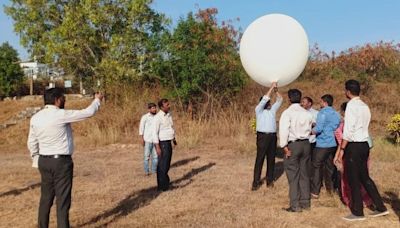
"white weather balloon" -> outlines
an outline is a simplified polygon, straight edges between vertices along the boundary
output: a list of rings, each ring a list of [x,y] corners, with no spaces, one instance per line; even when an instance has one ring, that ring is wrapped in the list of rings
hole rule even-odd
[[[300,23],[291,17],[283,14],[270,14],[261,17],[251,23],[242,36],[240,44],[240,56],[243,67],[251,78],[258,83],[265,86],[269,86],[272,82],[277,81],[279,86],[284,86],[294,81],[303,71],[308,59],[309,48],[307,35]]]

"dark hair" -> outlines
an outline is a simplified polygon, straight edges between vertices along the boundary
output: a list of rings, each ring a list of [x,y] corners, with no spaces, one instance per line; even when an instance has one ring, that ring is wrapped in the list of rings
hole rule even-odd
[[[152,103],[148,103],[147,107],[148,105],[148,109],[153,108],[151,107],[156,107],[156,104],[151,102]]]
[[[267,109],[271,102],[271,100],[268,100],[264,107],[264,109]],[[261,96],[259,100],[260,103],[263,98],[263,96]]]
[[[313,104],[313,99],[307,96],[303,97],[303,99],[305,99],[312,104]]]
[[[163,97],[160,101],[159,99],[158,105],[160,109],[164,106],[162,105],[168,102],[168,99],[164,98]]]
[[[349,90],[351,94],[355,96],[359,96],[360,94],[360,83],[358,81],[354,80],[349,80],[345,82],[345,88],[348,92]]]
[[[334,99],[332,95],[328,94],[326,94],[322,96],[321,99],[326,102],[327,102],[328,106],[332,106],[333,104]]]
[[[56,98],[57,99],[58,99],[64,96],[64,94],[63,89],[59,88],[49,88],[51,89],[46,89],[44,92],[44,104],[47,105],[55,105]]]
[[[341,111],[345,112],[347,107],[347,102],[343,102],[345,103],[342,103],[340,107]]]
[[[300,103],[302,95],[301,91],[297,89],[290,89],[288,92],[288,96],[291,103]]]

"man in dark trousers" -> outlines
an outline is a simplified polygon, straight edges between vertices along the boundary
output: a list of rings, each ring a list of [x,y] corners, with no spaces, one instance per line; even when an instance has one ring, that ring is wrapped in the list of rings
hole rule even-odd
[[[332,106],[333,104],[333,96],[329,94],[326,94],[321,97],[320,105],[321,103],[321,109],[317,116],[316,125],[313,129],[313,135],[316,135],[316,145],[315,149],[312,154],[312,161],[313,171],[311,181],[311,196],[314,198],[319,198],[320,190],[321,188],[322,172],[324,166],[326,172],[325,185],[328,192],[331,193],[334,189],[333,177],[336,170],[333,160],[337,149],[337,145],[334,133],[338,127],[340,123],[340,116]]]
[[[284,209],[289,212],[300,212],[304,209],[310,209],[310,150],[311,150],[309,141],[313,120],[312,114],[300,106],[301,97],[302,95],[300,91],[296,89],[289,89],[288,95],[291,105],[282,113],[279,124],[280,147],[283,148],[284,154],[284,167],[289,183],[289,187],[290,207]]]
[[[155,129],[153,138],[156,149],[158,155],[157,176],[158,191],[168,191],[170,183],[170,179],[168,173],[170,166],[172,155],[172,142],[176,147],[177,143],[175,137],[175,131],[173,125],[172,117],[170,113],[170,104],[168,99],[161,99],[158,103],[160,110],[157,114],[155,118]]]
[[[365,220],[363,209],[363,203],[361,193],[361,184],[372,199],[376,209],[369,217],[377,217],[390,214],[385,206],[374,182],[369,176],[367,164],[370,150],[368,142],[370,136],[369,135],[368,129],[371,117],[371,113],[369,107],[360,98],[360,85],[358,81],[354,80],[348,80],[345,84],[346,97],[351,100],[347,104],[345,114],[343,136],[343,140],[340,149],[345,158],[345,175],[347,176],[351,192],[351,197],[352,201],[350,206],[351,214],[343,218],[348,221],[356,221]]]
[[[33,167],[38,167],[41,175],[41,193],[39,209],[38,222],[38,227],[48,227],[50,210],[52,206],[54,198],[56,198],[57,212],[57,227],[61,228],[70,227],[69,220],[69,211],[71,203],[71,194],[73,174],[73,162],[71,157],[74,150],[71,123],[84,120],[94,115],[97,111],[103,96],[102,94],[95,94],[95,98],[91,104],[85,109],[81,110],[64,110],[65,98],[62,88],[52,88],[45,91],[44,96],[45,107],[31,118],[29,132],[28,145],[33,161]]]
[[[257,148],[257,152],[254,169],[254,177],[252,187],[253,191],[257,190],[261,185],[260,180],[261,173],[265,157],[266,157],[267,162],[266,181],[267,187],[273,187],[274,177],[274,171],[276,151],[277,142],[276,129],[276,113],[282,103],[282,97],[277,90],[276,91],[277,87],[276,83],[273,83],[267,94],[261,97],[259,104],[255,107],[256,119],[257,141],[256,140]],[[277,95],[276,102],[271,106],[271,97],[273,90]]]

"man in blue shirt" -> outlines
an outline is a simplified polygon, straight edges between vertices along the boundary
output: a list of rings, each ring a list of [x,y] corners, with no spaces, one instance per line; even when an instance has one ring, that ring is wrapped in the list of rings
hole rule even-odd
[[[333,183],[332,178],[335,171],[335,167],[333,161],[334,156],[337,148],[337,144],[334,133],[338,127],[340,123],[340,115],[332,108],[333,102],[333,98],[331,94],[327,94],[322,96],[320,100],[321,108],[317,116],[316,126],[314,127],[313,132],[316,136],[316,146],[315,150],[313,154],[312,163],[313,169],[311,185],[311,196],[314,198],[318,198],[320,193],[322,176],[321,167],[325,165],[326,176],[325,181],[325,185],[328,191],[333,190]]]
[[[273,83],[267,94],[263,96],[260,100],[259,104],[255,107],[256,118],[257,142],[257,154],[255,162],[254,173],[254,177],[252,187],[253,191],[257,190],[261,185],[260,178],[264,160],[266,156],[267,162],[267,166],[266,179],[267,187],[273,187],[275,159],[277,143],[276,128],[276,113],[283,101],[282,97],[277,90],[277,83]],[[271,95],[273,91],[277,94],[276,101],[272,106],[271,103]]]

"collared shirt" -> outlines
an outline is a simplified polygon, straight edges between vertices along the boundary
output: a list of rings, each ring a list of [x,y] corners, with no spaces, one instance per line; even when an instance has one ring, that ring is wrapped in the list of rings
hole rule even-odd
[[[354,97],[348,102],[345,113],[344,128],[343,135],[343,139],[349,142],[367,142],[369,137],[368,129],[371,117],[370,108],[358,97]]]
[[[264,96],[256,107],[255,109],[256,117],[256,130],[257,132],[270,133],[276,133],[276,113],[279,108],[282,104],[283,99],[281,98],[283,97],[278,96],[276,101],[271,107],[269,110],[264,108],[267,103],[270,99],[270,97]]]
[[[297,103],[293,104],[283,112],[280,118],[279,125],[279,133],[280,141],[279,145],[283,148],[283,147],[287,146],[288,142],[298,140],[305,139],[309,139],[311,131],[312,125],[312,114],[300,106],[301,105]]]
[[[142,135],[145,142],[149,142],[152,143],[155,129],[155,115],[154,115],[150,113],[146,113],[148,114],[144,114],[141,118],[139,128],[139,134],[141,137]]]
[[[31,155],[34,160],[38,158],[38,155],[72,155],[74,150],[72,130],[70,123],[81,121],[94,115],[97,111],[100,105],[100,99],[95,99],[86,109],[80,110],[68,110],[60,109],[53,105],[47,105],[40,111],[31,118],[29,134],[27,144]]]
[[[307,110],[307,111],[311,113],[313,118],[313,124],[316,124],[317,118],[317,114],[318,116],[319,111],[314,109],[311,106],[311,108]],[[315,135],[311,135],[309,139],[309,142],[312,143],[316,143],[316,137]]]
[[[322,108],[319,112],[317,118],[316,125],[313,130],[315,131],[316,135],[316,147],[321,148],[325,148],[336,147],[337,145],[335,138],[335,131],[338,127],[340,123],[340,115],[330,106],[329,106]]]
[[[155,129],[153,137],[153,143],[157,143],[158,145],[159,141],[162,141],[173,140],[175,137],[175,130],[174,132],[172,117],[170,113],[165,113],[164,111],[160,110],[155,117]]]

